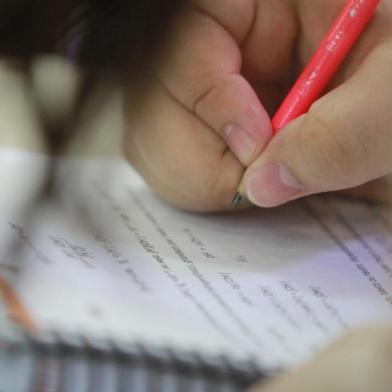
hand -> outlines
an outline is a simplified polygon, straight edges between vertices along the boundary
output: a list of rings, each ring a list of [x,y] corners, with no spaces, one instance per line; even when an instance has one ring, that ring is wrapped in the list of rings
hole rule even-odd
[[[272,207],[309,194],[351,188],[392,172],[392,0],[384,0],[376,16],[334,81],[331,91],[313,105],[309,113],[291,124],[273,139],[269,117],[277,108],[298,74],[307,62],[343,5],[344,0],[223,0],[217,1],[195,0],[178,19],[173,28],[168,49],[151,72],[148,97],[140,106],[140,91],[130,88],[127,109],[127,132],[125,142],[126,155],[151,186],[166,199],[182,208],[199,211],[212,211],[226,209],[246,168],[245,183],[248,196],[256,205]]]
[[[392,380],[392,331],[390,327],[379,327],[355,332],[335,343],[315,360],[299,369],[276,380],[271,383],[252,388],[250,392],[354,392],[368,392],[372,391],[387,392],[391,390]]]

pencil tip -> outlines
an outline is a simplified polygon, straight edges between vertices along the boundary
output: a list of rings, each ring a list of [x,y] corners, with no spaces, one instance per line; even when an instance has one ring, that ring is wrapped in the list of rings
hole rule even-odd
[[[232,207],[230,208],[235,208],[239,205],[243,198],[242,194],[239,192],[237,192],[232,200],[230,206]]]

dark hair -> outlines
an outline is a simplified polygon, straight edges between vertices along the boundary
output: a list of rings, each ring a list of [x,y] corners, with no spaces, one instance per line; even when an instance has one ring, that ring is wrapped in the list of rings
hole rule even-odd
[[[108,78],[122,79],[138,73],[152,60],[152,55],[157,54],[173,18],[186,0],[0,0],[0,55],[18,59],[20,64],[28,70],[31,60],[38,55],[57,52],[70,55],[84,70],[84,82],[81,87],[79,105],[89,93],[97,80]],[[54,144],[60,144],[69,132],[57,130],[48,134],[49,139],[54,138]]]
[[[71,40],[78,40],[78,47],[77,58],[78,62],[89,70],[102,71],[112,69],[120,70],[146,61],[154,51],[154,47],[160,43],[174,15],[181,7],[185,0],[40,0],[0,0],[0,55],[16,57],[27,61],[36,55],[58,51],[65,51]]]

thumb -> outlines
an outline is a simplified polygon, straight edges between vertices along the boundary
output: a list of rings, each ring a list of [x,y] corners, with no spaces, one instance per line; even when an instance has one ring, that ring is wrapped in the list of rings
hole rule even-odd
[[[245,178],[246,191],[249,198],[254,204],[264,207],[273,207],[297,198],[316,193],[352,188],[392,172],[392,112],[390,107],[392,79],[392,58],[385,44],[373,50],[353,77],[342,85],[322,98],[310,109],[309,113],[291,123],[276,136],[260,156],[247,171]]]

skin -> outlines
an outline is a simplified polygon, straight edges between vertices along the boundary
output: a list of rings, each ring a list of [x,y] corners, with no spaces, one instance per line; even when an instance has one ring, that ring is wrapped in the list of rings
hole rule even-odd
[[[125,143],[126,154],[130,161],[161,196],[178,207],[201,212],[226,209],[244,173],[247,196],[254,204],[265,207],[276,206],[310,194],[354,188],[392,172],[392,109],[392,0],[384,0],[374,19],[334,80],[327,94],[314,104],[308,114],[293,122],[276,137],[271,140],[270,116],[278,106],[300,71],[307,62],[342,6],[344,0],[222,0],[218,1],[195,0],[174,23],[167,49],[155,68],[148,73],[149,89],[141,101],[141,90],[130,88],[126,112],[128,116]],[[246,131],[246,136],[241,135],[240,128]]]
[[[392,380],[392,331],[390,327],[374,327],[364,330],[356,331],[336,342],[314,360],[291,373],[285,375],[269,383],[254,386],[249,392],[368,392],[387,392],[391,390]]]
[[[300,71],[309,59],[342,6],[344,0],[194,0],[174,24],[163,55],[147,73],[143,89],[133,86],[129,90],[126,110],[127,126],[124,142],[126,156],[161,197],[180,208],[200,212],[225,211],[244,174],[247,195],[254,204],[265,207],[273,207],[311,194],[340,190],[353,194],[390,197],[392,193],[391,181],[385,189],[378,182],[374,188],[369,182],[392,172],[392,0],[384,0],[367,30],[333,81],[327,93],[312,106],[310,112],[292,123],[272,140],[270,117],[279,105]],[[312,362],[270,383],[254,387],[251,392],[327,391],[342,392],[389,391],[392,384],[392,336],[390,328],[384,326],[354,333],[338,342]],[[247,137],[242,136],[239,127],[246,131]],[[358,191],[352,189],[367,183]]]

